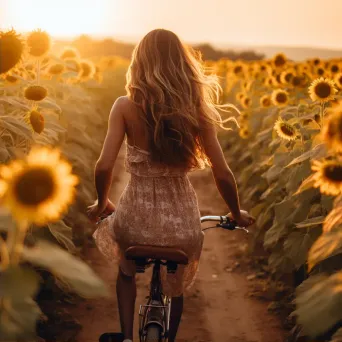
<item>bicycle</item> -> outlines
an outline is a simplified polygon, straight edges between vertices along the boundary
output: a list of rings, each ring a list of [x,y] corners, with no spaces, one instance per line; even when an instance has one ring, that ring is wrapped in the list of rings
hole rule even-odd
[[[139,314],[139,342],[168,342],[169,327],[171,303],[171,298],[163,294],[160,276],[160,269],[161,265],[167,266],[167,273],[175,273],[177,269],[178,265],[186,265],[188,262],[188,257],[185,252],[179,249],[168,247],[146,246],[131,246],[125,252],[126,258],[135,261],[137,273],[144,273],[147,266],[154,264],[150,286],[150,291],[146,305],[140,305]],[[209,221],[220,221],[215,226],[204,228],[202,231],[212,228],[221,228],[229,230],[234,230],[239,229],[248,232],[246,228],[237,226],[235,221],[226,216],[204,216],[200,218],[201,223]],[[101,335],[99,342],[123,342],[123,335],[119,333],[105,333]]]

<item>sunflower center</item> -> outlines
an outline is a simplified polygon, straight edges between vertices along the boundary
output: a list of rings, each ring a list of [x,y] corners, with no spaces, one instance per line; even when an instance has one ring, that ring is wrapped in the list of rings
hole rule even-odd
[[[334,182],[338,182],[338,183],[342,182],[342,164],[335,164],[331,165],[331,164],[324,167],[324,176],[328,179]]]
[[[242,67],[240,66],[236,66],[234,69],[234,73],[237,74],[241,72],[242,71]]]
[[[37,167],[28,170],[21,175],[14,186],[15,195],[19,202],[20,202],[24,205],[31,206],[36,206],[42,203],[52,196],[55,191],[55,184],[52,176],[50,171],[42,167]]]
[[[325,82],[321,82],[317,84],[315,88],[315,93],[321,98],[326,98],[330,96],[331,92],[331,86]]]
[[[271,103],[269,98],[264,98],[263,101],[263,105],[266,106],[270,106]]]
[[[281,92],[277,94],[276,97],[276,101],[279,103],[286,103],[287,99],[287,95],[284,93]]]
[[[324,74],[324,69],[320,68],[317,69],[317,74],[321,76],[322,75]]]
[[[278,68],[279,67],[285,64],[286,62],[285,58],[281,55],[277,55],[279,56],[276,56],[275,60],[275,64]]]
[[[339,71],[339,67],[336,65],[332,65],[331,70],[331,72],[335,73]]]
[[[281,131],[287,136],[291,137],[295,135],[295,133],[296,133],[294,128],[288,124],[284,123],[283,122],[280,126]]]

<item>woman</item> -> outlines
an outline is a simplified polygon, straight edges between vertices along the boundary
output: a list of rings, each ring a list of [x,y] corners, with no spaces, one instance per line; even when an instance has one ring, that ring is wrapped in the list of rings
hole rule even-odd
[[[231,106],[220,106],[216,104],[220,89],[216,77],[206,75],[201,62],[194,52],[184,45],[174,33],[160,28],[148,33],[135,48],[127,75],[127,96],[118,98],[112,108],[109,119],[107,134],[100,157],[95,166],[95,183],[98,196],[96,203],[88,208],[88,216],[95,221],[101,214],[114,212],[100,226],[93,235],[99,248],[109,259],[119,258],[119,272],[117,280],[117,292],[119,311],[122,331],[127,341],[133,340],[133,322],[136,291],[134,262],[125,259],[124,254],[125,249],[133,245],[154,245],[180,248],[186,252],[189,258],[189,264],[178,268],[174,275],[162,274],[163,292],[172,297],[172,303],[169,341],[174,342],[182,313],[184,290],[191,286],[196,274],[203,241],[197,198],[193,188],[187,177],[187,172],[194,169],[203,168],[206,164],[210,166],[218,189],[230,210],[231,216],[239,225],[245,227],[254,223],[254,218],[244,211],[240,211],[239,201],[235,179],[226,162],[216,134],[216,127],[224,127],[219,111]],[[131,178],[120,199],[116,208],[108,197],[111,181],[113,167],[125,136],[127,140],[126,170],[131,173]]]

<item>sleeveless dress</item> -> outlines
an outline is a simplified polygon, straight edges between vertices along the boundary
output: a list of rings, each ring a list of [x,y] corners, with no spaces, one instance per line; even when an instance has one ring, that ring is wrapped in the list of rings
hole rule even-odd
[[[165,266],[161,266],[161,278],[164,294],[171,296],[179,296],[193,284],[198,270],[198,265],[203,243],[204,234],[201,229],[200,216],[196,194],[187,176],[190,170],[171,168],[165,165],[151,163],[149,152],[130,145],[126,141],[126,154],[125,165],[126,171],[130,173],[131,177],[117,204],[115,212],[100,223],[93,235],[97,246],[101,253],[110,261],[118,261],[122,272],[130,276],[135,275],[135,262],[125,258],[124,253],[127,248],[134,245],[147,245],[172,247],[181,249],[188,255],[189,261],[188,265],[179,265],[175,274],[167,274]]]

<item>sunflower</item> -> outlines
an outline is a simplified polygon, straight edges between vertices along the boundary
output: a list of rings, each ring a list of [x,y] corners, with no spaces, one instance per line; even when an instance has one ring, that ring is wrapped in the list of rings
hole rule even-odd
[[[326,73],[326,69],[325,71],[324,67],[320,66],[318,67],[317,67],[315,71],[318,76],[324,76]]]
[[[34,108],[28,112],[25,118],[25,119],[29,126],[32,130],[34,132],[41,134],[44,129],[45,125],[45,121],[43,115],[36,109],[38,108]]]
[[[273,104],[279,107],[282,107],[287,105],[289,101],[289,96],[287,91],[281,89],[277,89],[272,92],[272,100]]]
[[[274,128],[280,138],[290,141],[295,140],[298,135],[298,132],[296,128],[291,124],[282,120],[280,117],[275,123],[274,126]]]
[[[338,73],[334,76],[334,81],[336,85],[339,89],[342,89],[342,72]]]
[[[273,63],[276,68],[282,67],[287,63],[287,59],[285,55],[283,53],[280,53],[276,54],[273,58]]]
[[[76,176],[71,173],[71,165],[60,158],[60,151],[46,148],[33,148],[25,160],[19,161],[14,161],[7,166],[3,166],[0,170],[0,189],[2,205],[7,207],[17,221],[24,222],[34,223],[38,225],[43,225],[49,222],[58,220],[62,214],[66,210],[73,200],[75,192],[75,187],[78,181]]]
[[[262,107],[266,108],[271,106],[272,103],[271,98],[269,95],[263,95],[260,99],[260,103],[261,107]]]
[[[63,64],[59,63],[54,63],[56,64],[51,65],[48,70],[48,73],[51,75],[58,75],[62,74],[65,70],[65,68]]]
[[[291,83],[292,80],[295,75],[295,70],[291,69],[288,69],[284,71],[280,74],[280,82],[285,85]]]
[[[315,66],[319,65],[321,62],[320,58],[315,58],[312,60],[312,64]]]
[[[333,107],[328,110],[329,115],[326,122],[323,127],[322,131],[322,135],[324,140],[328,146],[328,147],[337,152],[342,153],[342,101],[338,105]]]
[[[314,181],[315,179],[314,187],[320,188],[320,192],[329,195],[338,196],[342,191],[342,163],[338,161],[332,160],[325,160],[321,161],[315,160],[312,166],[312,170],[316,172],[313,177]]]
[[[332,63],[329,67],[330,71],[332,74],[336,74],[340,72],[340,67],[338,63]]]
[[[13,85],[19,82],[19,78],[11,74],[6,74],[4,78],[6,82],[11,84]]]
[[[241,62],[237,62],[233,65],[232,70],[233,74],[238,77],[243,75],[245,71],[245,66]]]
[[[241,128],[239,130],[239,136],[243,139],[247,139],[250,135],[250,131],[248,127],[246,126],[241,126]]]
[[[245,93],[243,92],[238,92],[236,95],[236,99],[237,101],[241,101],[242,99],[245,95]]]
[[[322,103],[324,103],[334,99],[334,95],[336,94],[337,90],[335,87],[335,83],[331,80],[330,79],[321,77],[312,82],[308,90],[312,101],[319,101]]]
[[[49,51],[51,47],[51,39],[49,35],[44,31],[43,31],[39,29],[34,31],[33,31],[28,35],[27,40],[27,45],[29,49],[28,51],[31,56],[35,57],[41,57],[47,54]]]
[[[264,83],[266,86],[270,87],[274,87],[278,86],[278,83],[275,77],[271,76],[267,77],[266,76]]]
[[[12,30],[7,32],[0,32],[0,74],[4,74],[16,66],[21,60],[24,49],[24,44],[19,34],[17,34],[15,30]]]
[[[36,101],[42,101],[47,95],[47,90],[45,87],[38,85],[32,85],[28,87],[27,87],[24,92],[24,96],[27,100]]]
[[[240,102],[243,108],[249,108],[252,102],[251,98],[249,96],[245,95],[241,98]]]
[[[60,58],[65,60],[66,59],[78,59],[80,57],[79,53],[77,49],[73,47],[66,47],[62,52],[60,55]]]
[[[84,60],[79,63],[80,67],[79,75],[80,79],[85,80],[89,79],[93,77],[95,73],[95,67],[93,63],[91,61],[87,60]]]
[[[67,66],[67,68],[69,71],[73,71],[79,73],[79,72],[81,69],[81,67],[79,63],[76,59],[67,58],[64,60]]]
[[[242,86],[242,89],[246,92],[247,92],[251,89],[253,82],[251,81],[247,81],[247,80],[243,82],[241,88]]]

